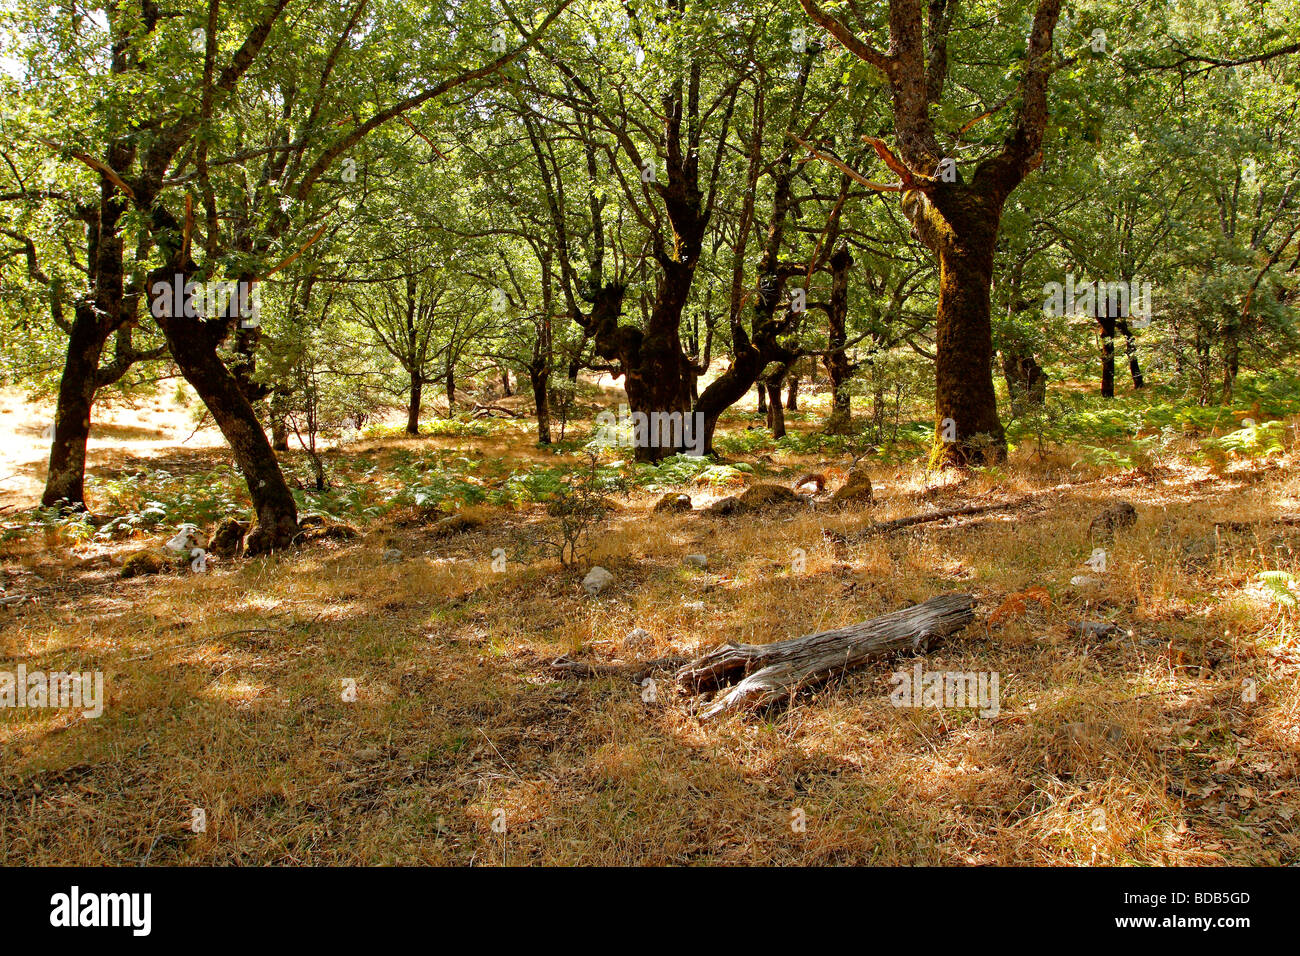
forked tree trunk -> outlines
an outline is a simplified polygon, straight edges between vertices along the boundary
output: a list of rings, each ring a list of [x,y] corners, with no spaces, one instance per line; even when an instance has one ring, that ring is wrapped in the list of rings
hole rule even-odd
[[[884,656],[903,651],[921,654],[974,620],[975,599],[968,595],[945,593],[919,604],[853,625],[765,645],[723,645],[678,670],[676,681],[697,691],[723,688],[699,715],[703,721],[725,713],[770,704],[809,686]]]

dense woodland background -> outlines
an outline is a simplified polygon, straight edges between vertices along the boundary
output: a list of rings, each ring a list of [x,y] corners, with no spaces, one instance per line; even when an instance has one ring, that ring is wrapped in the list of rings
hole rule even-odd
[[[114,703],[101,723],[28,713],[0,725],[0,843],[53,861],[1282,862],[1297,859],[1291,783],[1300,764],[1294,620],[1300,246],[1300,5],[1290,1],[1113,2],[554,0],[535,9],[492,2],[224,0],[69,5],[2,0],[0,18],[0,443],[0,649],[8,662],[95,660],[113,675]],[[757,720],[703,724],[676,667],[724,641],[768,643],[860,620],[955,589],[976,596],[980,624],[944,646],[953,667],[1003,673],[1003,718],[892,710],[879,693],[880,670],[844,678]],[[630,446],[598,425],[617,409],[699,417],[702,445]],[[197,526],[215,561],[199,575],[161,547],[186,522]],[[187,310],[165,290],[190,283],[248,293]],[[614,576],[595,598],[580,583],[597,563]],[[191,806],[208,807],[211,832],[186,830]],[[362,701],[339,702],[338,680],[360,680]],[[818,822],[791,839],[794,806]],[[510,840],[489,825],[503,806],[513,822]]]

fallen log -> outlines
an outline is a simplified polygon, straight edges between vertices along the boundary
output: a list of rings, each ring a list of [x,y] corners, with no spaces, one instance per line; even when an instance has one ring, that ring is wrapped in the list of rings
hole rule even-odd
[[[969,595],[944,593],[919,604],[856,624],[766,645],[725,644],[681,668],[675,676],[678,682],[697,691],[733,686],[719,692],[699,715],[703,721],[727,712],[769,704],[798,690],[886,655],[905,650],[921,653],[970,624],[974,617],[975,599]]]

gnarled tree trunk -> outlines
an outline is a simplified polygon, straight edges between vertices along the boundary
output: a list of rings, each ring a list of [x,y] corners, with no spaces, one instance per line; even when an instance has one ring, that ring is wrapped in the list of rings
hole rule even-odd
[[[719,693],[700,714],[702,721],[732,711],[770,704],[806,687],[882,657],[902,651],[923,653],[943,639],[967,626],[974,618],[975,599],[969,595],[947,594],[861,623],[765,645],[723,645],[680,669],[675,677],[679,683],[698,691],[733,686]]]

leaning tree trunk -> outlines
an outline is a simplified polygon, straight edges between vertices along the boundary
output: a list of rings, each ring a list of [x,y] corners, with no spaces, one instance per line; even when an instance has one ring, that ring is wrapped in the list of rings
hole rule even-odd
[[[157,321],[165,336],[172,355],[185,378],[204,401],[230,447],[248,488],[257,517],[257,524],[245,542],[246,554],[260,554],[288,547],[299,530],[296,505],[266,435],[237,379],[222,362],[216,351],[216,330],[211,323],[192,318],[160,315]]]
[[[411,376],[408,406],[408,419],[405,432],[410,435],[418,435],[422,400],[423,376],[415,371]]]
[[[803,688],[882,657],[902,651],[925,653],[930,647],[968,625],[974,618],[975,599],[967,594],[944,594],[907,608],[857,624],[766,645],[725,644],[678,670],[676,681],[700,692],[735,685],[720,691],[699,715],[702,721],[730,711],[771,704]]]

